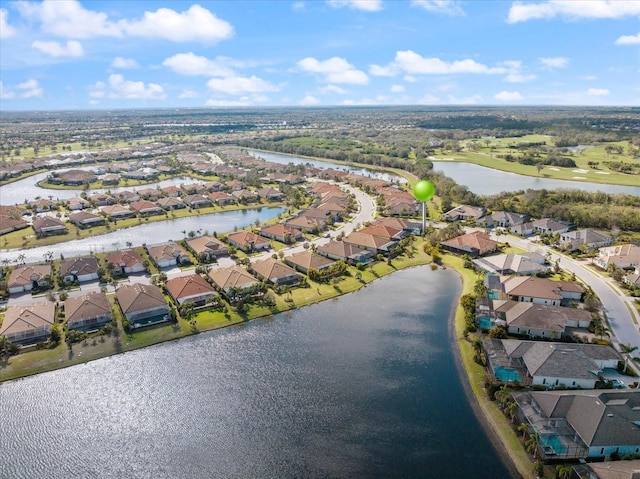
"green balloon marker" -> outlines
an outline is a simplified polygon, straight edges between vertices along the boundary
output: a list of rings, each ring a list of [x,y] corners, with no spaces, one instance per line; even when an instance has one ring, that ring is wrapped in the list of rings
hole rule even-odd
[[[434,196],[435,190],[434,185],[430,181],[422,180],[415,184],[414,189],[414,197],[418,200],[422,202],[422,232],[425,233],[426,231],[426,201],[428,201]]]

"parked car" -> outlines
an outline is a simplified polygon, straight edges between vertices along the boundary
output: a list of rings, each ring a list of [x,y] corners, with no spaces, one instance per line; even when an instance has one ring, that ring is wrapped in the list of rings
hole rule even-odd
[[[612,387],[615,389],[625,389],[626,387],[626,385],[619,379],[612,379]]]

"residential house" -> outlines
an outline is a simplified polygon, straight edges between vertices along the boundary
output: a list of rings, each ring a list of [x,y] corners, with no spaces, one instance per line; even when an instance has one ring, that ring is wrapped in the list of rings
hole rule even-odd
[[[443,214],[442,218],[446,221],[454,221],[471,220],[476,221],[482,217],[485,213],[485,208],[480,206],[460,205]]]
[[[230,180],[226,182],[226,187],[230,189],[232,191],[238,191],[242,190],[246,187],[245,183],[239,180]]]
[[[302,276],[289,266],[278,260],[272,258],[268,258],[263,260],[257,260],[251,263],[250,271],[260,278],[267,282],[278,286],[298,284],[302,279]]]
[[[408,219],[399,218],[391,217],[380,217],[375,220],[373,224],[376,225],[380,225],[403,230],[409,234],[420,234],[422,226],[420,222],[414,220]]]
[[[441,242],[440,244],[443,248],[456,254],[467,255],[473,258],[487,254],[496,251],[498,248],[498,242],[491,239],[489,235],[483,232],[477,231],[456,237],[450,240]]]
[[[539,437],[536,455],[543,460],[565,461],[571,459],[605,460],[615,454],[620,457],[640,454],[640,390],[599,390],[561,391],[527,391],[514,393],[513,398],[518,406],[517,415],[518,419],[528,425],[530,434]],[[626,466],[627,461],[607,462],[601,463],[590,463],[604,475],[578,477],[617,479],[627,478],[632,479],[636,477],[631,468]],[[638,463],[633,467],[637,474]]]
[[[560,239],[558,242],[560,248],[567,251],[574,251],[582,246],[590,248],[598,248],[611,245],[612,241],[612,237],[608,235],[600,233],[591,229],[581,229],[583,230],[571,231],[560,234]]]
[[[521,302],[529,302],[539,304],[554,306],[566,305],[573,301],[581,301],[585,290],[581,285],[576,283],[563,281],[554,281],[543,278],[532,277],[500,276],[498,280],[500,284],[501,291],[505,294],[508,299]]]
[[[0,205],[0,235],[8,233],[17,230],[29,227],[29,223],[22,218],[24,212],[20,208],[12,206],[4,206]]]
[[[99,279],[98,271],[100,267],[97,258],[93,256],[83,256],[85,257],[70,258],[62,261],[60,267],[60,272],[65,282],[69,283],[74,282],[85,282]]]
[[[529,217],[526,215],[505,211],[498,211],[476,220],[476,225],[487,228],[502,228],[509,229],[514,226],[523,225],[528,221]]]
[[[299,271],[305,274],[308,274],[309,269],[314,269],[320,271],[327,269],[336,264],[336,262],[325,256],[321,255],[309,250],[303,251],[289,255],[284,258],[285,263]]]
[[[172,211],[170,210],[186,208],[186,206],[180,198],[176,197],[164,197],[166,198],[161,198],[156,202],[162,209]]]
[[[548,388],[572,388],[593,389],[600,376],[605,374],[605,369],[615,370],[621,358],[613,348],[605,345],[514,340],[506,339],[483,339],[483,345],[490,373],[499,380],[506,382],[517,382],[527,385],[544,386]]]
[[[121,205],[117,205],[105,206],[100,208],[101,212],[109,218],[113,220],[126,218],[134,216],[134,212],[127,207]]]
[[[37,213],[50,212],[58,209],[58,205],[51,200],[45,199],[37,199],[39,200],[30,201],[28,204],[28,208]]]
[[[232,191],[231,195],[239,201],[244,202],[254,202],[259,199],[257,194],[253,192],[246,189],[236,190]]]
[[[109,195],[102,193],[97,193],[88,197],[89,201],[97,206],[107,206],[116,204],[116,199]]]
[[[343,238],[343,242],[349,244],[365,249],[374,254],[378,254],[389,255],[394,247],[400,243],[396,240],[387,238],[383,236],[376,235],[355,231]]]
[[[213,287],[203,278],[198,274],[190,274],[192,275],[182,276],[170,279],[165,284],[166,288],[171,297],[180,305],[187,303],[193,303],[195,307],[204,306],[209,298],[214,298],[217,296]]]
[[[72,211],[81,210],[91,207],[91,203],[87,200],[81,197],[73,197],[66,200],[65,201],[68,209]]]
[[[612,264],[619,268],[630,269],[640,266],[640,247],[633,244],[625,244],[623,245],[604,247],[599,249],[598,257],[594,258],[594,263],[602,269],[607,270]]]
[[[75,169],[61,172],[55,172],[48,176],[48,180],[50,183],[61,184],[72,186],[76,186],[96,182],[97,178],[95,172],[83,170]]]
[[[68,329],[77,330],[96,330],[112,320],[112,315],[110,303],[105,293],[95,291],[81,296],[69,297],[64,302],[64,311]]]
[[[170,197],[176,198],[181,196],[182,192],[182,190],[177,186],[173,185],[169,185],[161,189],[165,196]]]
[[[159,268],[169,267],[178,265],[187,264],[191,262],[189,254],[180,246],[173,241],[160,244],[147,246],[147,250],[150,258]]]
[[[80,227],[85,228],[93,226],[97,226],[102,225],[106,222],[104,218],[98,215],[84,211],[79,211],[79,212],[71,214],[68,216],[70,222]]]
[[[363,227],[362,229],[358,230],[360,233],[369,234],[386,238],[390,240],[395,240],[399,241],[409,235],[404,229],[378,224],[373,224]]]
[[[162,191],[156,188],[152,188],[148,187],[150,188],[144,188],[140,190],[137,192],[141,198],[147,200],[151,201],[155,201],[164,195]]]
[[[270,241],[263,236],[258,235],[250,231],[241,230],[237,232],[232,233],[227,236],[228,243],[240,249],[245,252],[249,252],[262,250],[266,250],[270,248]]]
[[[105,174],[100,178],[102,182],[103,186],[111,186],[118,185],[120,181],[121,178],[119,174]]]
[[[208,274],[211,279],[219,290],[225,293],[232,301],[238,297],[248,293],[261,282],[257,278],[238,265],[234,265],[227,268],[219,268],[214,270],[210,270]]]
[[[285,223],[286,226],[292,228],[305,232],[313,233],[321,231],[326,230],[327,226],[326,218],[323,219],[319,218],[311,217],[304,215],[300,215],[296,217],[288,220]]]
[[[52,268],[50,264],[38,265],[30,265],[16,266],[11,272],[7,281],[7,286],[9,294],[30,291],[34,288],[42,288],[51,285],[51,278]]]
[[[115,194],[115,197],[119,202],[124,203],[129,203],[140,200],[140,196],[135,192],[127,190],[124,190],[119,192]]]
[[[548,218],[542,218],[544,219],[537,220],[533,222],[533,228],[535,234],[540,234],[545,233],[550,235],[566,233],[571,229],[571,225],[569,223],[558,221],[554,219]]]
[[[170,307],[161,291],[159,287],[151,284],[135,283],[130,285],[120,286],[116,291],[116,299],[121,309],[131,328],[137,328],[169,320],[170,316]]]
[[[552,306],[506,300],[490,300],[490,315],[493,324],[505,326],[509,334],[524,336],[531,338],[554,339],[559,339],[566,336],[571,336],[573,328],[588,328],[592,319],[592,314],[584,309],[556,306]]]
[[[319,254],[335,260],[339,260],[351,264],[361,264],[370,262],[373,257],[373,253],[367,249],[348,243],[341,241],[331,241],[326,244],[317,246],[316,251]]]
[[[259,197],[271,202],[281,201],[285,196],[283,193],[276,189],[268,187],[265,187],[258,190],[257,189],[257,193]]]
[[[212,202],[217,204],[221,206],[228,204],[232,204],[236,202],[236,198],[225,192],[217,191],[215,192],[209,193],[208,197]]]
[[[162,214],[163,211],[161,207],[150,201],[146,200],[139,200],[130,204],[130,208],[138,214],[142,216],[148,216]]]
[[[525,254],[502,254],[473,259],[474,264],[479,268],[492,274],[507,275],[515,275],[519,276],[544,274],[548,272],[549,268],[544,257],[536,253],[529,253]]]
[[[403,197],[395,197],[387,199],[385,202],[384,209],[385,214],[392,216],[412,216],[420,210],[421,206],[415,199]]]
[[[117,251],[106,256],[106,261],[114,265],[114,269],[112,270],[112,274],[120,276],[137,273],[144,272],[145,268],[141,255],[134,249],[126,249],[128,250]]]
[[[303,238],[301,231],[287,226],[281,223],[277,223],[277,224],[265,226],[260,228],[259,234],[264,237],[273,239],[286,244],[290,244],[300,240]]]
[[[510,226],[509,231],[511,233],[519,236],[526,237],[532,235],[534,232],[534,222],[526,222],[519,225]]]
[[[191,194],[193,195],[188,195],[183,198],[183,202],[189,206],[193,208],[202,208],[211,206],[211,200],[201,195],[197,194]]]
[[[4,336],[10,342],[23,345],[46,341],[50,334],[52,326],[55,324],[55,303],[50,301],[44,302],[34,303],[28,306],[9,306],[6,311],[0,329],[0,336]]]
[[[36,234],[36,236],[40,237],[63,234],[68,234],[68,229],[61,220],[55,217],[49,216],[40,216],[33,220],[32,226]]]
[[[210,262],[219,256],[228,254],[228,249],[226,244],[217,238],[212,236],[204,236],[190,238],[185,240],[188,248],[195,254],[199,261]]]

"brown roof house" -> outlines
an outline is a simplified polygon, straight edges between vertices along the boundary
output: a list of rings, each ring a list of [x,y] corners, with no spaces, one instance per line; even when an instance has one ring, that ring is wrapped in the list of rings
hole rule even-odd
[[[447,250],[457,254],[465,254],[471,257],[477,257],[496,251],[498,247],[498,242],[493,240],[485,233],[476,231],[471,233],[459,236],[450,240],[439,243]]]
[[[101,225],[105,223],[105,218],[95,214],[84,211],[80,211],[69,215],[69,221],[74,224],[82,228],[88,228],[88,227]]]
[[[194,303],[195,306],[204,306],[208,298],[215,298],[217,295],[213,287],[203,278],[198,273],[185,276],[177,277],[166,281],[165,285],[167,290],[173,299],[180,305],[189,302]]]
[[[63,260],[60,267],[60,272],[63,277],[64,281],[69,283],[74,282],[84,282],[98,279],[98,274],[99,264],[97,258],[93,256],[86,256],[84,257],[72,258]]]
[[[113,263],[114,267],[111,273],[119,276],[141,272],[145,271],[145,269],[141,255],[135,249],[126,249],[128,250],[117,251],[106,256],[107,262]]]
[[[65,300],[64,305],[65,316],[68,328],[76,330],[96,330],[112,320],[112,313],[109,301],[105,293],[95,291],[82,296],[69,297]]]
[[[208,198],[213,202],[219,205],[231,204],[236,202],[236,198],[225,192],[217,191],[215,192],[209,193]]]
[[[48,287],[51,283],[51,277],[52,269],[50,264],[43,265],[31,265],[17,266],[14,268],[9,276],[7,284],[9,293],[17,293],[25,291],[30,291],[35,287]]]
[[[143,199],[130,203],[130,208],[138,214],[142,216],[150,216],[155,215],[162,214],[163,211],[161,207],[150,201]]]
[[[284,258],[285,261],[288,265],[305,274],[312,268],[318,271],[321,271],[330,267],[336,264],[336,262],[324,256],[309,250],[305,250],[305,251],[294,253]]]
[[[190,238],[185,240],[188,248],[195,254],[199,261],[204,262],[210,262],[216,257],[228,254],[228,249],[226,244],[214,236],[204,236]]]
[[[238,265],[234,265],[227,268],[221,268],[209,271],[208,275],[211,278],[218,289],[223,292],[233,301],[239,297],[250,293],[260,282],[257,278]]]
[[[264,250],[268,250],[270,247],[270,241],[263,236],[258,235],[250,231],[246,231],[242,230],[228,235],[227,240],[230,244],[240,249],[245,252]]]
[[[41,237],[53,235],[66,234],[68,233],[68,229],[61,220],[55,217],[47,216],[43,216],[36,218],[33,222],[33,228],[37,236]]]
[[[615,264],[618,268],[631,269],[640,266],[640,247],[633,244],[626,244],[622,245],[599,248],[599,252],[598,257],[594,259],[594,263],[603,269],[607,270],[610,265]]]
[[[283,193],[276,189],[268,187],[264,187],[256,191],[260,198],[263,198],[268,201],[272,202],[281,200],[285,197],[284,193]]]
[[[343,238],[343,242],[363,248],[375,254],[381,254],[388,255],[395,246],[399,243],[397,240],[377,235],[367,233],[363,233],[358,231],[355,231]]]
[[[165,210],[171,210],[185,208],[186,204],[178,197],[167,197],[165,198],[160,198],[157,202],[158,205]]]
[[[286,244],[290,244],[303,238],[301,231],[297,229],[289,227],[281,223],[278,223],[273,225],[268,225],[260,228],[259,234],[264,237],[273,239]]]
[[[137,328],[169,320],[170,307],[158,286],[139,283],[122,286],[116,290],[116,298],[119,305],[131,328]]]
[[[130,217],[134,216],[134,212],[129,208],[121,205],[115,204],[117,205],[105,206],[99,209],[110,219],[117,219]]]
[[[190,257],[187,251],[173,241],[169,241],[158,245],[147,246],[147,250],[150,257],[157,266],[161,268],[185,264],[191,263]]]
[[[28,306],[11,306],[7,309],[4,319],[0,328],[0,336],[4,336],[13,343],[22,344],[27,344],[44,341],[48,338],[52,327],[55,322],[55,302],[46,301],[48,302],[35,303]]]
[[[367,249],[348,243],[341,241],[331,241],[323,245],[317,246],[316,253],[327,257],[331,259],[338,260],[351,264],[365,264],[371,261],[373,257],[373,253]]]
[[[483,207],[466,205],[460,205],[443,214],[442,218],[446,221],[458,221],[470,219],[476,221],[484,216],[486,210]]]
[[[196,194],[192,194],[184,197],[182,201],[192,208],[200,208],[207,207],[211,206],[211,200],[201,195]]]
[[[257,260],[251,263],[250,270],[255,273],[258,277],[272,284],[280,286],[283,285],[290,285],[299,283],[303,277],[293,269],[282,262],[272,258],[268,258],[263,260]]]
[[[539,304],[554,306],[566,305],[572,301],[581,301],[583,295],[585,291],[581,285],[576,283],[561,281],[554,281],[543,278],[532,277],[500,276],[499,279],[501,286],[502,292],[510,299],[521,302],[529,302]]]

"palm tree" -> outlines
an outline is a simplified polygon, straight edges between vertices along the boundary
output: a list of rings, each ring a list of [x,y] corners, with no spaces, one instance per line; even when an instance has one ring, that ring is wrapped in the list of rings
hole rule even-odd
[[[632,346],[631,343],[627,343],[626,345],[620,344],[621,352],[625,354],[625,366],[624,370],[626,371],[628,367],[628,361],[630,356],[631,358],[631,353],[639,349],[638,346]]]
[[[571,477],[572,471],[572,466],[568,464],[564,464],[556,466],[556,476],[560,479],[568,479]]]
[[[506,406],[511,397],[511,395],[508,389],[506,384],[504,384],[499,390],[494,393],[495,397],[501,404],[503,408]]]
[[[536,459],[537,457],[538,446],[540,442],[540,437],[538,433],[537,432],[533,434],[529,437],[529,438],[525,443],[525,447],[528,453],[533,454],[533,458]]]

